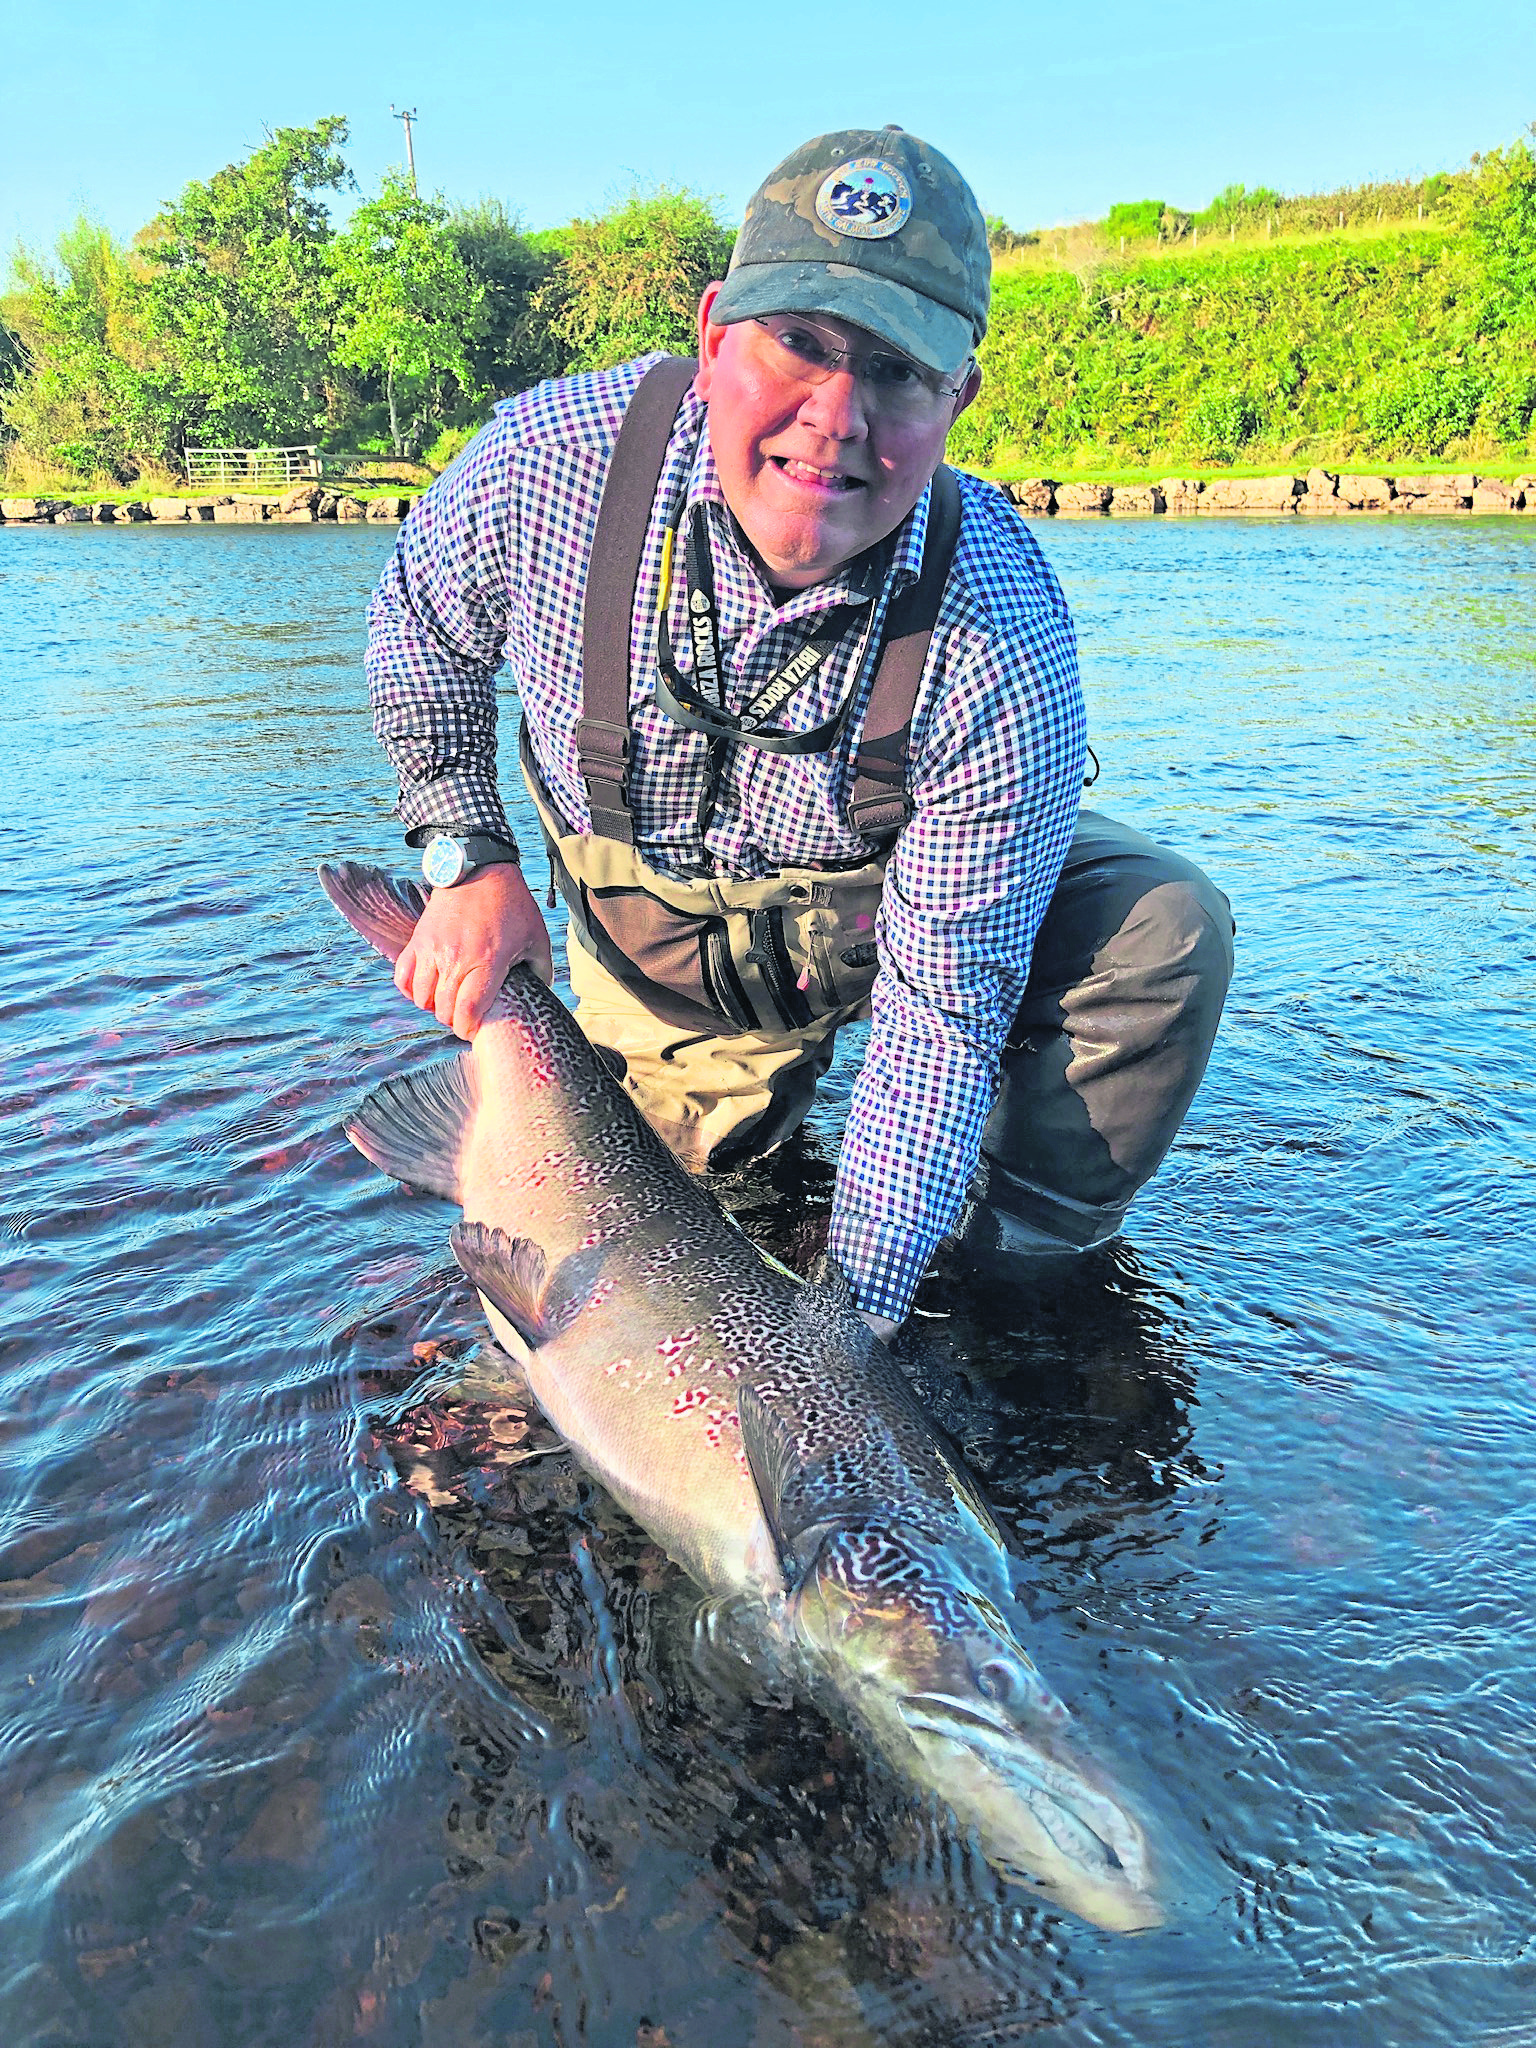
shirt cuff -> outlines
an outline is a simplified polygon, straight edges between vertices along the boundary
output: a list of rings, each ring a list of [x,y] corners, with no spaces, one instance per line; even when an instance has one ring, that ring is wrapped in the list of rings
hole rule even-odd
[[[517,845],[500,798],[495,773],[461,768],[436,777],[429,782],[401,789],[398,812],[406,827],[406,844],[420,846],[431,830],[451,829],[468,834],[484,834]]]
[[[889,1317],[899,1323],[906,1318],[940,1236],[893,1227],[859,1215],[839,1215],[835,1208],[826,1249],[850,1280],[858,1308]]]

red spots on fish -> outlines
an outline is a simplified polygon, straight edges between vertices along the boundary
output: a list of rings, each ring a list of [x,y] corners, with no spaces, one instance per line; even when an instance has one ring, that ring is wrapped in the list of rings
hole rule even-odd
[[[665,1375],[667,1380],[674,1380],[682,1376],[688,1369],[686,1360],[679,1359],[670,1365]]]
[[[691,1327],[677,1335],[665,1338],[657,1346],[658,1353],[665,1358],[674,1358],[680,1356],[692,1345],[697,1342],[700,1332],[697,1327]]]
[[[599,1280],[588,1297],[587,1308],[591,1309],[599,1307],[611,1296],[617,1284],[616,1279],[612,1276]]]
[[[632,1366],[634,1362],[630,1357],[620,1357],[607,1365],[604,1369],[606,1376],[613,1376]]]
[[[707,1403],[710,1397],[707,1389],[695,1387],[684,1391],[674,1402],[672,1412],[675,1417],[679,1417]]]
[[[740,1376],[742,1368],[738,1361],[728,1360],[721,1363],[718,1369],[727,1378],[734,1379]]]
[[[613,1233],[600,1229],[588,1233],[580,1242],[580,1249],[589,1249],[598,1247]]]
[[[734,1430],[739,1433],[740,1422],[738,1413],[732,1409],[719,1409],[712,1412],[708,1417],[705,1431],[706,1439],[712,1448],[718,1448],[722,1441],[722,1433]]]

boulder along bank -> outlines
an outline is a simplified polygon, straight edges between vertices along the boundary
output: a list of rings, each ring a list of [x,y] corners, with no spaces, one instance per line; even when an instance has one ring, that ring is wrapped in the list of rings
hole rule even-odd
[[[1502,479],[1474,474],[1398,476],[1336,472],[1315,468],[1302,475],[1259,477],[1168,477],[1156,483],[1114,484],[1036,477],[997,485],[1025,517],[1245,515],[1320,516],[1372,513],[1487,514],[1536,513],[1536,475]],[[80,502],[40,497],[0,497],[0,524],[55,524],[399,522],[415,500],[408,494],[387,494],[365,501],[312,485],[275,495],[157,496],[123,502]]]
[[[0,524],[289,523],[401,521],[413,501],[410,496],[385,494],[365,501],[315,485],[305,485],[279,495],[157,496],[131,501],[80,502],[38,497],[0,497]]]
[[[1504,480],[1474,474],[1402,476],[1342,473],[1313,468],[1304,475],[1257,477],[1169,477],[1157,483],[1116,485],[1035,477],[998,486],[1025,516],[1189,515],[1348,515],[1358,513],[1536,513],[1536,475]]]

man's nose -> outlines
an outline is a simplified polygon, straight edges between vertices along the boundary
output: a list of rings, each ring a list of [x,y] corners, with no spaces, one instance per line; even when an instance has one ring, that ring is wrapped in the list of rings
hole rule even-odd
[[[829,438],[841,441],[861,440],[867,435],[869,424],[867,397],[861,375],[853,369],[843,366],[833,370],[820,382],[809,389],[799,411],[800,420]]]

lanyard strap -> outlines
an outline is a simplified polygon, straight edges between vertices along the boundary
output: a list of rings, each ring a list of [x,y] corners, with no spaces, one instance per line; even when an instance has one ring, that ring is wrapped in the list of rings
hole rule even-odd
[[[803,734],[770,725],[789,701],[814,680],[830,654],[867,606],[846,603],[830,610],[792,656],[765,683],[740,715],[725,709],[726,680],[705,509],[697,505],[690,520],[686,543],[688,628],[693,654],[692,681],[677,669],[668,617],[676,527],[669,528],[664,540],[656,619],[657,702],[674,721],[719,741],[732,741],[770,752],[800,756],[829,749],[844,725],[859,678],[858,665],[833,715]]]

